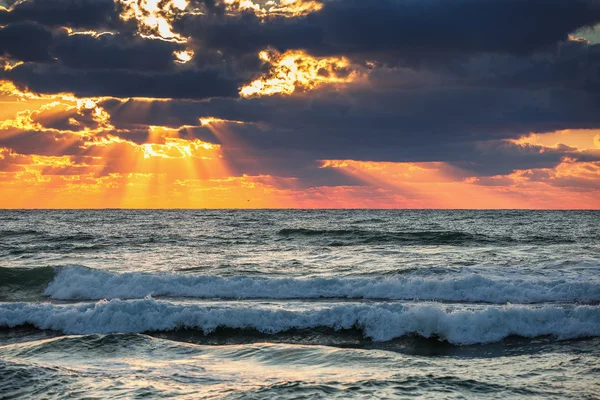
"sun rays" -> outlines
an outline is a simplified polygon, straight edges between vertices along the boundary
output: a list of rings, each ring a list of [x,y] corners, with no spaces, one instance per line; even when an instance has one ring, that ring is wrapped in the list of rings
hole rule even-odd
[[[77,98],[69,94],[61,94],[55,97],[39,96],[9,87],[12,91],[5,101],[19,100],[22,104],[9,117],[4,119],[0,128],[0,139],[11,139],[16,150],[0,146],[0,187],[3,192],[2,207],[45,207],[76,208],[84,204],[90,207],[160,208],[246,206],[249,199],[255,199],[252,205],[275,206],[274,202],[264,199],[272,182],[264,177],[236,176],[228,164],[220,144],[204,141],[193,136],[196,130],[206,130],[230,145],[236,136],[226,126],[242,122],[205,118],[195,126],[168,127],[164,126],[150,126],[141,129],[137,139],[127,137],[128,130],[114,127],[110,115],[101,105],[103,98]],[[133,110],[142,119],[149,117],[152,112],[151,100],[136,99],[137,108]],[[45,154],[22,154],[18,152],[29,151],[25,144],[38,140]],[[236,147],[240,149],[245,146],[241,144]]]

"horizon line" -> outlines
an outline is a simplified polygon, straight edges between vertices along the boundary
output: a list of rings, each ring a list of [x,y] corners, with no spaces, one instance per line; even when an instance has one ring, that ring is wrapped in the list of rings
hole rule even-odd
[[[317,211],[398,211],[600,211],[600,208],[503,208],[399,208],[366,208],[362,207],[352,208],[321,208],[284,207],[278,208],[269,207],[261,208],[196,208],[180,208],[176,207],[170,208],[128,208],[108,207],[106,208],[0,208],[0,211],[221,211]]]

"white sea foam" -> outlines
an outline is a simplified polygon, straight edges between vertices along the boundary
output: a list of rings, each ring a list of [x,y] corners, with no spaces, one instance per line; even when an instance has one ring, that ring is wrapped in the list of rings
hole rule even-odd
[[[498,303],[583,302],[600,302],[600,281],[588,281],[500,278],[486,277],[474,274],[465,274],[428,277],[419,276],[386,278],[317,278],[297,279],[287,278],[227,277],[160,273],[118,273],[78,267],[60,268],[54,279],[46,288],[44,294],[54,299],[128,299],[143,298],[149,295],[158,296],[207,298],[233,298],[248,299],[257,298],[290,299],[338,298],[356,299],[427,300]]]
[[[295,311],[275,308],[241,306],[219,307],[207,307],[196,304],[173,303],[149,298],[140,300],[105,300],[90,304],[68,305],[21,303],[0,303],[0,327],[11,327],[30,324],[42,329],[50,329],[72,334],[161,331],[168,331],[183,328],[197,329],[209,333],[220,327],[256,330],[263,333],[272,334],[293,329],[307,329],[319,327],[328,327],[336,330],[355,328],[361,329],[365,335],[376,341],[385,341],[411,334],[427,337],[439,337],[458,345],[494,342],[511,335],[530,337],[553,335],[560,339],[600,336],[600,306],[546,306],[542,307],[520,306],[490,306],[476,310],[466,308],[452,309],[438,304],[409,306],[396,304],[344,304],[336,306]]]

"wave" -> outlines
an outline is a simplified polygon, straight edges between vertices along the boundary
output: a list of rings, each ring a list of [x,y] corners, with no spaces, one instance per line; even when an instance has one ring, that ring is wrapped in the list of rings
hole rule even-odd
[[[279,236],[287,238],[300,238],[318,240],[329,240],[328,246],[347,246],[365,244],[377,244],[396,243],[406,245],[413,245],[432,246],[437,245],[460,246],[489,245],[504,246],[518,244],[563,244],[576,243],[573,238],[562,235],[532,235],[521,237],[494,235],[477,234],[461,231],[388,231],[353,229],[322,229],[300,228],[286,228],[278,231]]]
[[[592,303],[600,301],[600,282],[594,281],[555,280],[494,279],[474,274],[429,277],[409,276],[382,278],[311,278],[303,279],[285,278],[229,277],[164,273],[121,273],[96,270],[83,267],[62,267],[45,289],[44,295],[61,300],[93,300],[109,298],[131,299],[151,296],[191,297],[200,298],[273,299],[316,299],[321,298],[411,300],[428,300],[464,302],[506,303],[577,302]]]
[[[29,268],[8,268],[0,267],[0,301],[13,299],[18,300],[29,295],[39,295],[55,276],[55,270],[51,267]]]
[[[398,243],[420,245],[464,245],[491,242],[491,239],[483,235],[474,235],[466,232],[450,231],[413,231],[399,232],[377,231],[354,229],[319,229],[297,228],[286,228],[278,231],[279,236],[288,237],[323,238],[330,239],[345,240],[349,242],[334,242],[329,245],[368,244],[385,243]]]
[[[44,241],[51,242],[72,242],[91,241],[97,239],[97,237],[93,235],[84,233],[74,233],[76,234],[62,235],[54,236],[50,236]]]
[[[600,306],[580,306],[570,307],[548,306],[537,308],[517,306],[490,307],[476,310],[464,309],[453,310],[439,305],[406,306],[396,304],[358,305],[341,305],[332,307],[303,310],[287,310],[279,308],[237,307],[205,307],[200,305],[171,303],[148,298],[141,300],[105,300],[92,304],[66,305],[23,303],[0,303],[0,327],[15,327],[29,324],[41,329],[60,331],[69,334],[141,333],[145,332],[193,329],[209,334],[220,328],[254,330],[263,334],[275,334],[295,329],[330,328],[337,331],[347,329],[359,329],[364,336],[376,342],[383,342],[410,335],[416,335],[427,338],[435,337],[456,345],[463,345],[496,342],[510,336],[534,337],[551,335],[559,339],[569,339],[600,336]]]
[[[29,229],[21,229],[15,230],[7,229],[9,230],[3,229],[5,230],[0,230],[0,238],[13,237],[26,236],[37,235],[41,233],[41,232],[35,230]]]

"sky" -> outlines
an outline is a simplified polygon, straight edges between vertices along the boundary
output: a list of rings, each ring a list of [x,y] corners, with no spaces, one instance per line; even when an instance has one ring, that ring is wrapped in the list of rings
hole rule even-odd
[[[23,0],[0,0],[0,208],[333,208],[600,209],[600,0]]]

